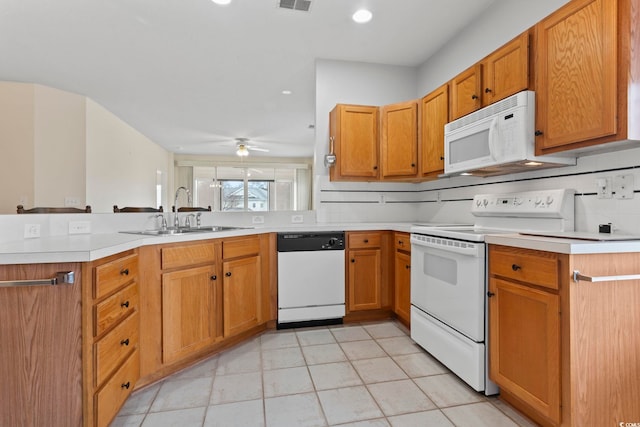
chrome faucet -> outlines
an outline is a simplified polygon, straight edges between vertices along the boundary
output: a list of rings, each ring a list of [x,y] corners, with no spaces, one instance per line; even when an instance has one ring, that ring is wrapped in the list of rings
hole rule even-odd
[[[191,196],[189,189],[183,186],[177,188],[175,195],[174,203],[175,209],[174,225],[176,229],[179,228],[178,206],[177,202],[180,190],[184,190],[186,192],[187,196],[187,201],[188,205],[191,205],[192,201]]]
[[[163,214],[158,214],[153,216],[156,218],[161,218],[161,230],[167,230],[168,227],[166,218],[165,217]]]

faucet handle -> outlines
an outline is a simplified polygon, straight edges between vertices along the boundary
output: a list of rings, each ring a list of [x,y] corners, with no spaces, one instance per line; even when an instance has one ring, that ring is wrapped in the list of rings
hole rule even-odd
[[[195,217],[195,215],[194,214],[190,214],[185,217],[185,227],[190,228],[191,226],[190,222],[190,218]]]
[[[196,217],[197,228],[198,227],[202,226],[201,225],[201,214],[200,212],[195,215]]]
[[[158,214],[153,216],[156,218],[162,218],[161,226],[162,230],[166,230],[168,227],[167,221],[165,216],[162,214]]]

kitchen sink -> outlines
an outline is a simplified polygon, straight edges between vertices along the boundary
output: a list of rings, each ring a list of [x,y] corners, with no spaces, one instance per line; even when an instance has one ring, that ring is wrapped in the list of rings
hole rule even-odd
[[[187,227],[173,228],[173,227],[164,229],[146,230],[121,231],[121,233],[145,235],[159,236],[164,235],[175,235],[195,233],[220,232],[247,228],[245,227],[221,226],[201,226],[199,227]]]

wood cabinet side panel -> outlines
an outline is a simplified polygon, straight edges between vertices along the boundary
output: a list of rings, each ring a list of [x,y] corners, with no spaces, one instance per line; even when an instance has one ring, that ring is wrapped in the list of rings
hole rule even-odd
[[[69,285],[0,288],[0,376],[2,383],[0,390],[0,426],[59,426],[82,425],[83,420],[82,357],[81,305],[82,267],[80,263],[54,264],[6,265],[0,267],[0,280],[19,280],[52,278],[59,271],[75,271],[75,284]]]
[[[159,371],[163,365],[162,358],[162,307],[161,254],[161,245],[152,245],[139,248],[139,259],[140,321],[140,371],[142,379]]]

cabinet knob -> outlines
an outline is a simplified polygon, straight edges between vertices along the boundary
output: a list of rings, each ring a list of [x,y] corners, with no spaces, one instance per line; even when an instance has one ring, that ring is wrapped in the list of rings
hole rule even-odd
[[[485,88],[485,93],[490,93],[493,91],[489,88]]]
[[[405,265],[406,270],[407,269],[410,269],[412,267],[409,265]]]
[[[444,156],[440,156],[440,160],[443,161],[444,160]]]
[[[128,308],[130,304],[130,302],[128,301],[124,301],[126,302],[122,302],[121,305],[122,308]]]
[[[122,389],[129,389],[130,387],[130,382],[125,382],[127,383],[123,383],[121,386]]]
[[[476,95],[474,93],[471,97],[472,100],[476,100],[480,98]]]
[[[399,240],[398,243],[399,245],[403,245],[405,243],[401,240]]]
[[[496,294],[490,291],[488,291],[487,294],[488,297],[492,297]]]
[[[536,130],[535,132],[535,136],[541,136],[543,135],[543,131],[539,130]]]
[[[128,346],[130,342],[128,338],[127,339],[121,340],[120,344],[123,346]]]
[[[366,239],[364,241],[365,244],[369,243],[369,241],[370,240]]]
[[[351,263],[355,263],[355,259],[351,259]]]
[[[412,168],[416,166],[415,163],[412,163],[411,166]]]
[[[512,264],[511,268],[512,268],[513,271],[517,271],[521,269],[521,266],[520,266],[516,264]]]
[[[378,169],[378,166],[373,166],[373,169],[376,170]]]
[[[232,273],[231,272],[227,272],[226,271],[225,276],[230,277],[231,277]]]
[[[210,279],[213,281],[217,280],[217,275],[214,275],[210,276]]]
[[[121,276],[122,275],[128,276],[129,274],[129,269],[127,268],[120,271]]]

